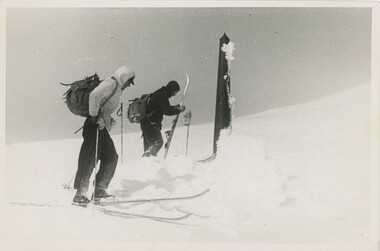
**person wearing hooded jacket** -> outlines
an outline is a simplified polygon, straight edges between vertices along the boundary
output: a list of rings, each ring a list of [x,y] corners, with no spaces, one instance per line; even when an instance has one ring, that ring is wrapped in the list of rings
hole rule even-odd
[[[147,102],[147,108],[146,112],[148,115],[141,121],[140,125],[142,132],[143,141],[144,147],[144,152],[143,157],[157,156],[157,154],[163,146],[163,139],[161,134],[163,115],[169,116],[173,116],[185,111],[186,107],[178,105],[174,106],[170,106],[169,98],[173,97],[177,94],[180,89],[179,85],[176,81],[172,80],[167,85],[162,87],[153,93],[152,93]]]
[[[89,186],[89,181],[93,170],[95,166],[95,155],[97,131],[98,131],[98,152],[97,157],[101,163],[96,178],[95,190],[93,196],[96,200],[113,196],[106,193],[106,190],[115,172],[118,160],[118,156],[112,139],[109,133],[115,125],[115,120],[110,116],[115,112],[119,105],[121,96],[124,89],[134,84],[135,73],[132,69],[122,65],[113,76],[104,80],[90,93],[89,100],[89,116],[84,123],[82,135],[84,140],[80,150],[78,162],[78,167],[74,183],[74,187],[77,191],[72,204],[85,205],[91,201],[86,197]]]

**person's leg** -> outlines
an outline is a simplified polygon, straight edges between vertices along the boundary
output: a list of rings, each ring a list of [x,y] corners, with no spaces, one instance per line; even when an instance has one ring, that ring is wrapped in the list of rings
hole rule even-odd
[[[144,156],[157,156],[157,154],[162,147],[163,143],[163,139],[161,133],[160,126],[155,124],[151,124],[145,128],[144,129],[144,140],[146,140],[148,148],[145,151]]]
[[[147,123],[146,124],[145,120],[142,120],[140,123],[140,127],[142,132],[142,136],[141,136],[143,139],[143,146],[144,150],[143,157],[147,156],[148,150],[150,146],[149,147],[149,143],[147,139],[147,130],[149,130]]]
[[[115,148],[114,143],[107,130],[105,129],[100,131],[101,139],[99,150],[99,158],[101,162],[99,170],[96,176],[96,184],[95,188],[98,189],[105,190],[108,188],[109,184],[113,177],[117,166],[118,160],[118,155]]]
[[[146,136],[144,135],[143,134],[143,139],[144,149],[144,153],[148,151],[146,150],[148,150],[150,146]]]
[[[95,166],[95,154],[96,142],[97,126],[86,120],[82,135],[84,140],[81,147],[78,160],[78,167],[74,183],[74,187],[77,191],[76,196],[86,196],[89,186],[89,180],[91,176],[93,169]]]

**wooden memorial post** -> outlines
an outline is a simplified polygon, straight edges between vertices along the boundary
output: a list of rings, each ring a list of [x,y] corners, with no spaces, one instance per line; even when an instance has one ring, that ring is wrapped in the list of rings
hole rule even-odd
[[[220,39],[219,48],[219,58],[218,69],[217,88],[216,103],[215,118],[214,129],[213,150],[213,154],[216,155],[217,149],[217,142],[219,138],[221,130],[230,127],[231,123],[231,109],[229,104],[230,82],[230,77],[228,73],[228,63],[226,57],[226,53],[222,51],[223,44],[229,44],[230,40],[225,33]]]

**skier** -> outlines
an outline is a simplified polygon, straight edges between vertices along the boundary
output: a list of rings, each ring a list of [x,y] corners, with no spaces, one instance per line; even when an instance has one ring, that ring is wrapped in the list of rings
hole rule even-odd
[[[115,112],[119,105],[122,92],[125,88],[134,85],[135,72],[124,65],[117,70],[113,76],[104,80],[90,93],[89,100],[89,116],[84,123],[82,135],[84,140],[80,150],[77,173],[75,178],[74,187],[77,191],[72,204],[82,206],[87,205],[90,201],[86,196],[89,186],[89,182],[95,163],[95,157],[96,141],[98,145],[97,159],[101,161],[99,170],[96,176],[95,190],[92,197],[98,200],[105,198],[112,197],[106,191],[110,182],[114,175],[118,160],[118,156],[112,139],[109,132],[115,125],[115,121],[110,115]]]
[[[174,106],[170,106],[169,98],[173,97],[177,94],[180,89],[179,85],[176,81],[172,80],[167,85],[162,87],[153,93],[149,98],[147,102],[147,109],[146,113],[149,114],[141,121],[140,125],[142,132],[143,141],[144,147],[144,152],[143,157],[157,156],[157,154],[163,146],[163,139],[161,134],[163,115],[173,116],[185,111],[186,107],[178,105]]]

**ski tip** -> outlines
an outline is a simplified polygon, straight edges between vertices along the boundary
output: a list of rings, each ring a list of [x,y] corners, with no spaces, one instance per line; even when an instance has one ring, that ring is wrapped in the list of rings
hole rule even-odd
[[[185,219],[193,215],[192,213],[189,213],[187,214],[182,217],[181,218],[181,219]]]
[[[201,196],[209,192],[210,190],[211,189],[206,189],[206,190],[202,192],[197,196]]]
[[[163,218],[158,218],[155,220],[170,222],[170,221],[174,221],[183,220],[188,218],[193,215],[192,213],[188,213],[184,215],[179,217],[169,218],[161,217]]]

